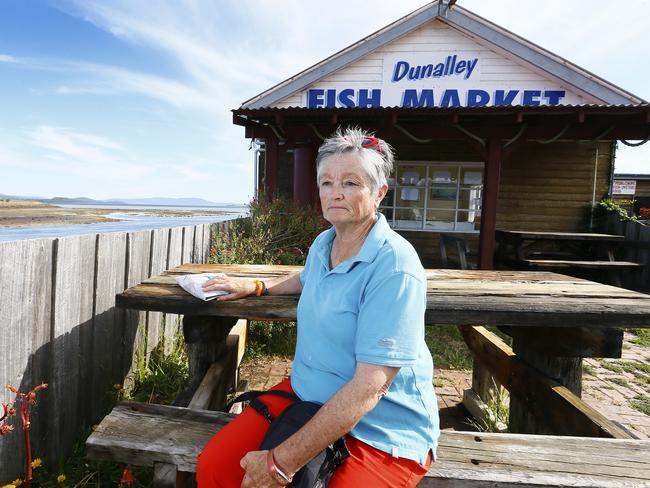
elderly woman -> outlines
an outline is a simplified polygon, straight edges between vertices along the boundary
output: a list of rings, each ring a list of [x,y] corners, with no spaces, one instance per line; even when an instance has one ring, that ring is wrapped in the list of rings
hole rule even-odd
[[[324,141],[317,155],[317,179],[323,216],[333,227],[318,236],[310,249],[304,271],[266,284],[228,277],[209,280],[204,289],[227,291],[219,300],[230,300],[254,294],[300,294],[297,314],[298,336],[291,377],[274,388],[295,393],[299,398],[324,404],[315,416],[296,433],[270,452],[258,450],[269,422],[249,407],[211,440],[199,457],[197,476],[199,487],[279,487],[283,479],[278,472],[290,478],[315,455],[344,434],[350,455],[337,469],[330,482],[329,487],[414,487],[425,474],[435,453],[439,429],[437,406],[432,381],[433,366],[431,355],[424,341],[424,316],[426,304],[426,277],[416,252],[406,240],[390,229],[384,216],[376,211],[388,189],[387,179],[393,168],[393,150],[386,142],[357,129],[347,129]],[[274,415],[278,415],[291,401],[266,394],[260,398]]]

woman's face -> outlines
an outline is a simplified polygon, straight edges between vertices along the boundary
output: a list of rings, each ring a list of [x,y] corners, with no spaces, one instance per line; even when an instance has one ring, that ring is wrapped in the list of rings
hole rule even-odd
[[[322,161],[321,172],[318,183],[320,199],[324,218],[335,226],[357,225],[374,219],[377,207],[386,193],[387,185],[382,186],[378,191],[373,191],[370,179],[364,171],[357,153],[345,153],[332,156]]]

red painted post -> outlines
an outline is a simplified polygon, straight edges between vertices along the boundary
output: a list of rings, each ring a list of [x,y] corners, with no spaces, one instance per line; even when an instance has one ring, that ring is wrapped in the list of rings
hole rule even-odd
[[[481,217],[481,227],[479,241],[479,268],[485,270],[489,270],[493,269],[493,259],[495,244],[496,216],[498,194],[499,190],[502,149],[500,137],[493,136],[487,139],[487,160],[485,170],[483,185],[483,193]]]
[[[316,202],[316,165],[315,161],[316,157],[316,151],[314,145],[310,144],[295,146],[294,152],[293,179],[293,198],[294,202],[304,205],[314,205]]]
[[[264,184],[264,192],[267,199],[270,200],[278,194],[278,163],[279,155],[278,138],[270,136],[265,139],[265,161]]]

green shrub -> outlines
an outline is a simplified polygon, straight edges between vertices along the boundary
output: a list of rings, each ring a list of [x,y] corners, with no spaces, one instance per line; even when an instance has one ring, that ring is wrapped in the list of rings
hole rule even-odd
[[[625,207],[631,207],[635,201],[631,200],[614,200],[605,198],[600,201],[594,210],[594,218],[598,224],[602,224],[606,216],[611,212],[618,214],[620,221],[635,221],[639,219],[635,216],[629,214]]]
[[[292,358],[294,354],[295,350],[297,335],[297,327],[295,322],[270,322],[252,321],[249,328],[248,345],[246,351],[246,359],[251,359],[262,356],[278,356]]]
[[[262,196],[248,204],[250,217],[237,220],[227,232],[214,234],[210,262],[222,264],[271,264],[304,265],[309,247],[318,234],[329,226],[316,208],[298,205],[284,198],[277,198],[270,202]],[[251,323],[246,358],[253,358],[265,355],[291,357],[295,351],[296,331],[295,323],[255,321]]]
[[[132,374],[132,386],[124,394],[124,398],[142,402],[164,404],[171,404],[179,393],[186,387],[189,374],[189,369],[183,336],[180,332],[175,338],[171,351],[166,353],[162,342],[151,351],[148,361],[144,360],[144,351],[138,357],[137,365]]]
[[[279,264],[304,265],[309,247],[317,235],[328,226],[316,208],[298,205],[287,199],[278,197],[269,202],[261,196],[249,203],[249,217],[235,221],[227,232],[217,233],[213,237],[210,262],[222,264]]]

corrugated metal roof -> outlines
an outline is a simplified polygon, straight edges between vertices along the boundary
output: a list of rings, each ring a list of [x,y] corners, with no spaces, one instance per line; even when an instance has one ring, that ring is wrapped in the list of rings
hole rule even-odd
[[[650,174],[643,174],[633,173],[635,174],[627,173],[615,173],[614,175],[614,179],[627,179],[646,180],[650,180]]]
[[[513,105],[504,106],[458,107],[404,107],[398,106],[374,108],[346,107],[326,108],[328,107],[310,108],[298,106],[286,107],[260,107],[252,108],[242,107],[231,111],[238,114],[248,113],[291,112],[335,112],[354,112],[369,113],[375,111],[385,111],[424,112],[470,112],[479,113],[483,112],[512,111],[547,112],[578,111],[582,109],[590,111],[602,111],[611,112],[617,109],[626,109],[626,113],[633,109],[637,112],[643,112],[643,109],[650,109],[650,103],[644,101],[637,104],[615,104],[601,105],[595,104],[539,106]]]

